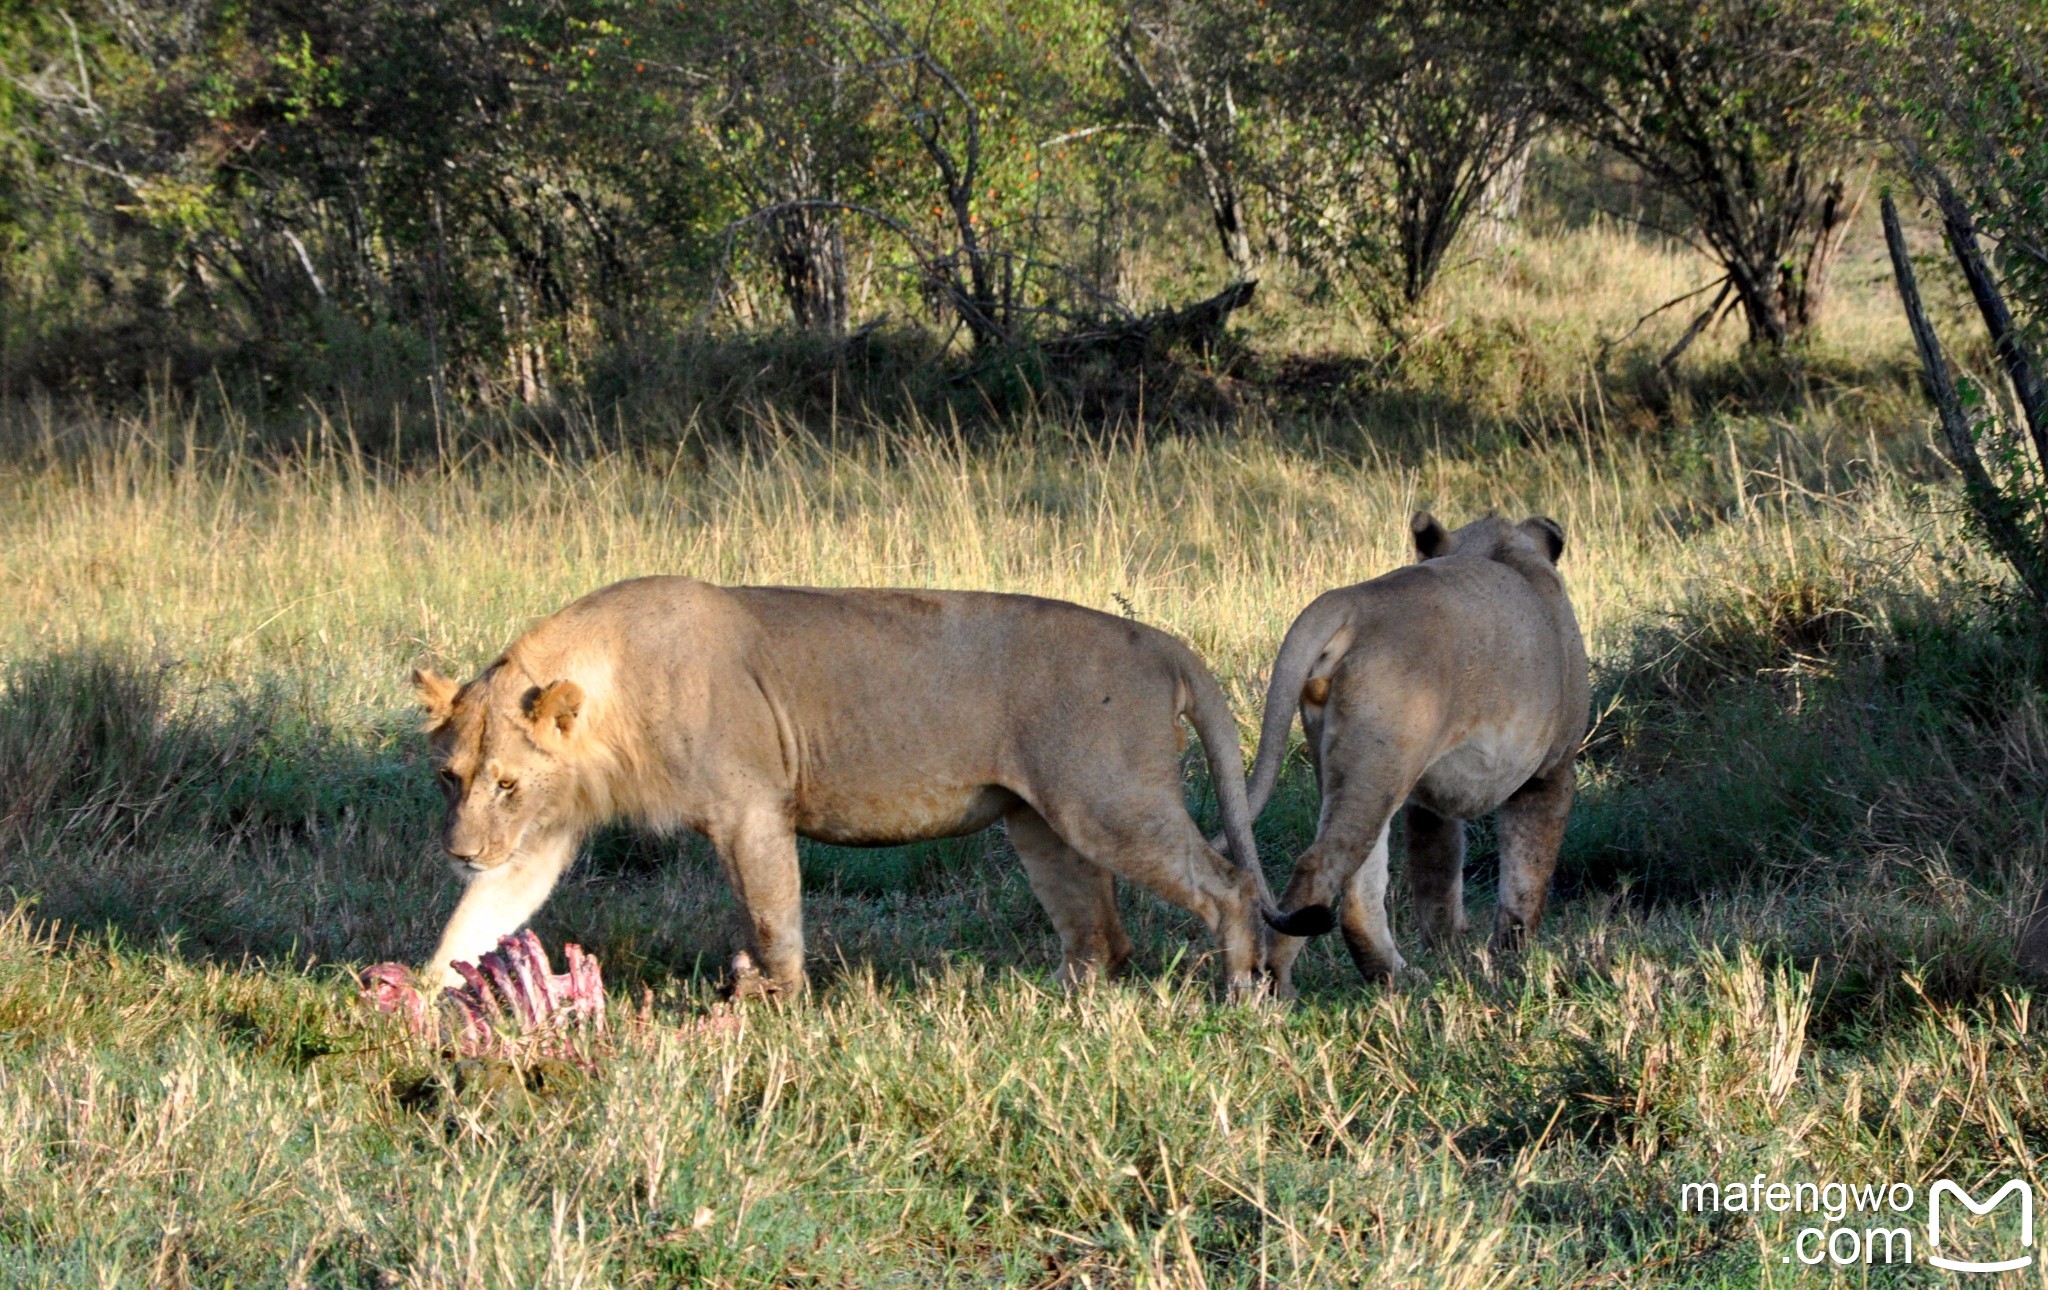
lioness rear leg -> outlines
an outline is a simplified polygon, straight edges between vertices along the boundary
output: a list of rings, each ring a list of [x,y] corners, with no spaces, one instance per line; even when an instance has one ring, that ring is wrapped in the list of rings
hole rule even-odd
[[[1112,874],[1084,858],[1064,842],[1034,809],[1022,807],[1006,816],[1006,831],[1026,870],[1032,890],[1048,914],[1061,939],[1062,962],[1055,979],[1070,987],[1090,978],[1117,973],[1133,952],[1115,904]]]
[[[1490,945],[1496,950],[1516,950],[1537,929],[1543,914],[1574,795],[1574,768],[1569,760],[1546,775],[1533,778],[1501,805],[1498,815],[1501,861],[1498,903]]]
[[[1392,982],[1407,967],[1394,942],[1387,913],[1388,861],[1388,825],[1383,825],[1371,849],[1345,880],[1338,915],[1339,926],[1352,961],[1369,981]],[[1292,967],[1307,942],[1301,938],[1275,934],[1269,952],[1270,970],[1281,997],[1293,997]],[[1324,874],[1343,868],[1317,854],[1319,843],[1297,861],[1297,874],[1304,866]],[[1317,903],[1301,898],[1291,885],[1282,905]]]
[[[1382,824],[1371,851],[1347,881],[1340,913],[1340,928],[1348,950],[1356,966],[1369,981],[1392,982],[1407,966],[1395,945],[1389,923],[1386,898],[1389,879],[1389,823]]]
[[[1166,900],[1189,910],[1202,920],[1223,953],[1227,990],[1233,998],[1255,993],[1264,963],[1264,935],[1258,921],[1259,903],[1256,880],[1212,847],[1185,811],[1176,776],[1169,791],[1136,800],[1127,799],[1075,809],[1047,804],[1043,815],[1056,833],[1082,858],[1141,885]]]
[[[1461,940],[1467,929],[1462,888],[1462,871],[1465,854],[1465,822],[1439,814],[1413,801],[1405,807],[1406,833],[1406,861],[1417,923],[1425,946],[1438,951]]]
[[[736,964],[734,988],[735,996],[800,993],[807,989],[796,834],[788,821],[763,811],[749,816],[711,839],[740,906],[748,956],[758,969],[752,972]]]
[[[1317,840],[1297,859],[1289,882],[1278,903],[1290,913],[1316,907],[1335,909],[1354,959],[1369,976],[1390,976],[1406,965],[1394,948],[1385,913],[1388,826],[1402,795],[1385,785],[1365,784],[1347,793],[1339,769],[1342,763],[1332,763],[1323,819]],[[1292,996],[1291,968],[1306,942],[1296,937],[1275,934],[1269,952],[1269,968],[1281,995]]]

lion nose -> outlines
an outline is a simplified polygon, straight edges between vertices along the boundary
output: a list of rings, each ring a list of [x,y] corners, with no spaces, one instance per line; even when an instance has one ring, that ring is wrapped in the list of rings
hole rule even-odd
[[[472,840],[446,836],[443,841],[443,850],[453,859],[464,861],[474,860],[482,851],[481,844]]]

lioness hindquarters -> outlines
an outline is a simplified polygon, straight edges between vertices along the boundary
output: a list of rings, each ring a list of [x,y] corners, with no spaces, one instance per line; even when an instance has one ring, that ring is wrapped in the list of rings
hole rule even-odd
[[[1462,935],[1462,820],[1499,812],[1502,880],[1492,943],[1501,950],[1518,947],[1541,918],[1572,798],[1574,763],[1590,714],[1583,642],[1555,565],[1565,543],[1560,525],[1541,517],[1516,524],[1491,516],[1450,533],[1425,513],[1412,526],[1419,563],[1320,597],[1292,625],[1273,668],[1253,785],[1255,807],[1274,783],[1291,718],[1299,708],[1323,795],[1318,839],[1301,857],[1273,925],[1281,933],[1312,931],[1341,892],[1340,922],[1353,958],[1370,978],[1400,969],[1386,917],[1386,829],[1393,813],[1408,802],[1410,880],[1423,937],[1435,947]],[[1270,951],[1275,982],[1282,989],[1301,942],[1283,934]]]

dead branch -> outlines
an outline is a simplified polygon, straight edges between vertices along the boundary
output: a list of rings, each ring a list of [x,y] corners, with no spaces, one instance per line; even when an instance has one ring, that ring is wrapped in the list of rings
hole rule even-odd
[[[1927,387],[1938,412],[1950,460],[1962,476],[1966,495],[1992,544],[2020,578],[2037,605],[2048,606],[2048,580],[2013,512],[2012,502],[1992,480],[1978,452],[1971,421],[1950,375],[1939,340],[1926,316],[1897,213],[1889,192],[1881,197],[1881,214],[1898,292],[1921,359]]]
[[[1946,240],[1970,288],[1993,344],[2027,421],[2038,468],[2048,474],[2048,395],[2038,370],[1978,244],[1974,223],[1969,210],[1944,173],[1933,173],[1937,207],[1941,210]]]

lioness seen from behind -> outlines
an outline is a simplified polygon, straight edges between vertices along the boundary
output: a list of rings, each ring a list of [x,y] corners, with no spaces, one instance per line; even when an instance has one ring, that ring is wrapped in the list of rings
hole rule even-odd
[[[1539,517],[1516,523],[1491,515],[1450,533],[1424,512],[1411,523],[1417,563],[1315,599],[1290,627],[1272,671],[1250,792],[1255,817],[1271,795],[1297,708],[1322,797],[1316,841],[1296,862],[1268,959],[1277,991],[1285,996],[1301,936],[1327,930],[1334,904],[1350,955],[1368,978],[1392,977],[1406,966],[1392,939],[1386,908],[1389,824],[1406,803],[1408,875],[1423,939],[1433,945],[1463,936],[1464,821],[1497,811],[1501,875],[1491,943],[1497,948],[1516,948],[1541,919],[1573,797],[1575,760],[1588,728],[1590,679],[1581,634],[1557,567],[1565,536],[1556,521]]]
[[[1001,819],[1061,939],[1065,981],[1118,967],[1131,951],[1114,904],[1111,874],[1120,875],[1197,914],[1219,942],[1231,991],[1250,989],[1263,966],[1261,915],[1275,910],[1256,863],[1235,726],[1216,680],[1185,645],[1159,630],[1064,602],[992,593],[713,586],[682,577],[648,577],[604,587],[538,624],[466,686],[425,670],[415,673],[448,806],[442,845],[468,885],[423,975],[430,984],[452,981],[449,963],[475,957],[538,910],[592,827],[622,817],[656,829],[690,828],[710,839],[741,906],[747,949],[775,991],[805,987],[797,837],[848,845],[891,845],[974,833]],[[1209,846],[1182,801],[1179,719],[1189,717],[1208,755],[1234,863]]]

